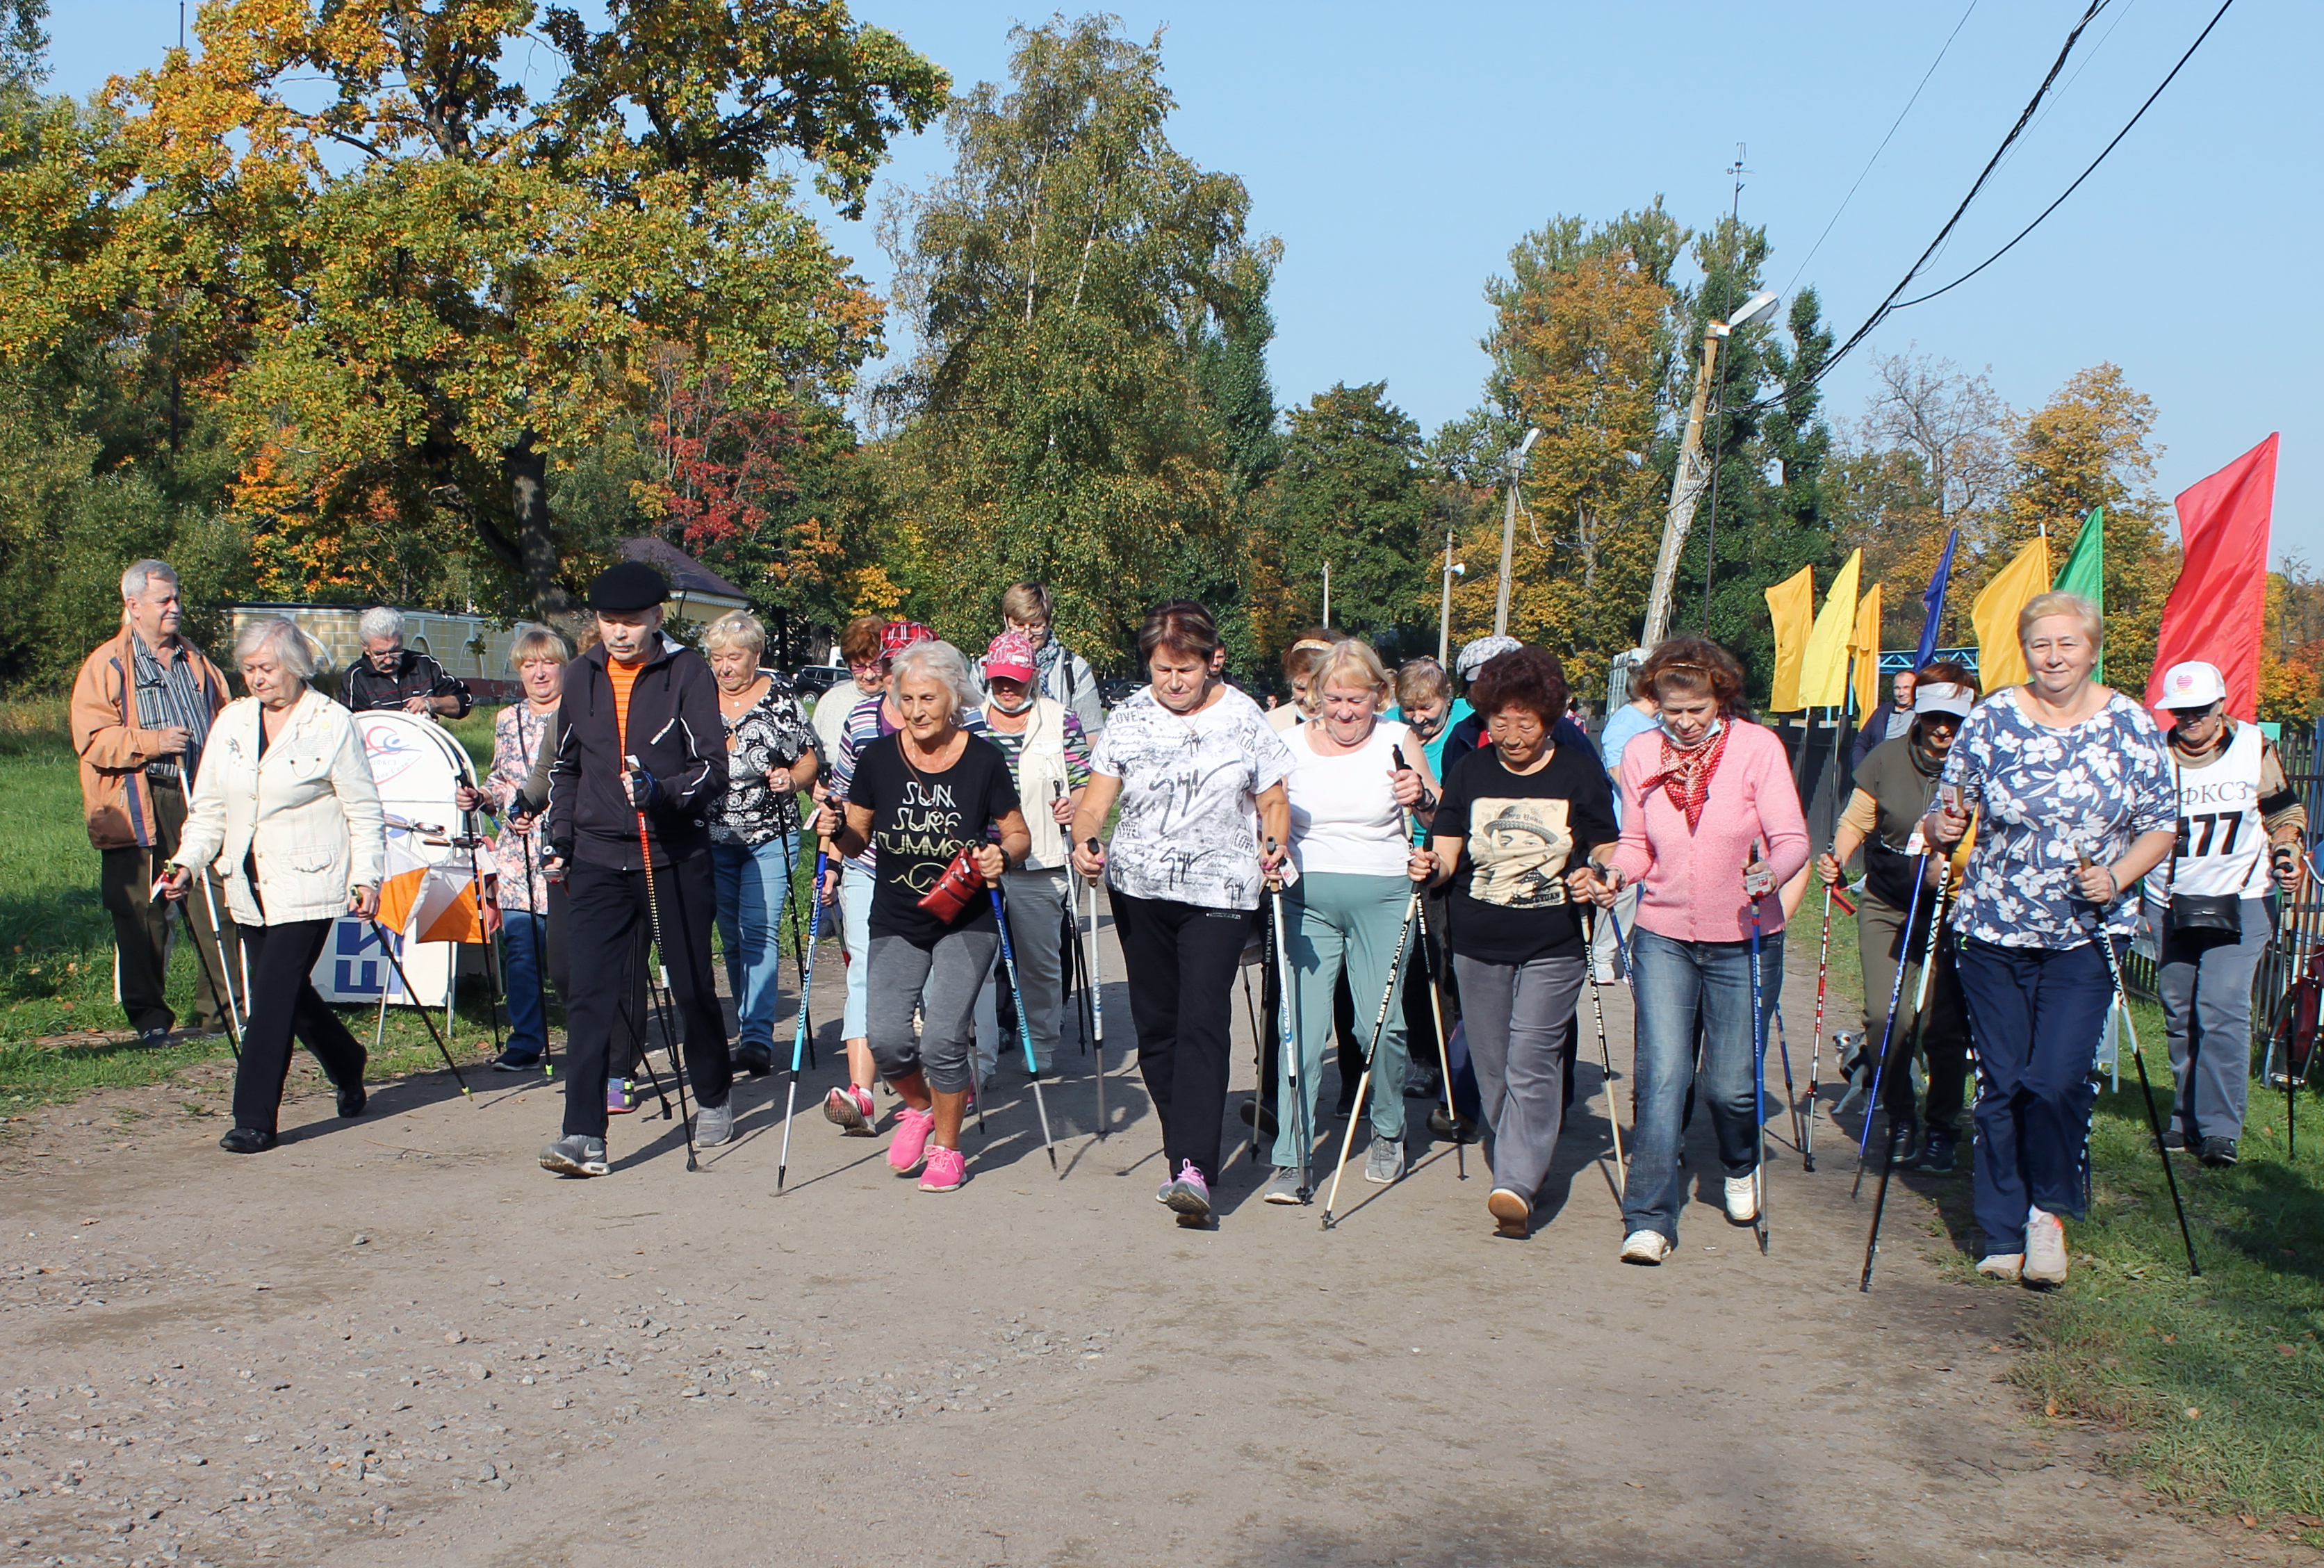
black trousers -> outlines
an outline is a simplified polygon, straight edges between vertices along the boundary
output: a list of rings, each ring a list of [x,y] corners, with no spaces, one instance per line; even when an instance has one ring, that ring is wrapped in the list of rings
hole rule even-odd
[[[188,807],[182,789],[175,780],[148,780],[152,813],[152,847],[117,847],[100,852],[100,897],[114,923],[122,1007],[131,1027],[140,1032],[174,1027],[175,1016],[165,1001],[169,902],[149,897],[159,867],[175,855]],[[203,944],[198,964],[193,1021],[197,1028],[214,1030],[225,1028],[226,1006],[212,982],[221,959],[201,887],[196,886],[183,902],[186,938]],[[229,919],[223,924],[225,957],[230,965],[239,964],[234,927]],[[226,909],[224,890],[217,878],[206,867],[200,870],[218,910]],[[241,979],[238,970],[222,978],[238,992]]]
[[[1182,1164],[1191,1163],[1207,1182],[1215,1182],[1222,1161],[1224,1107],[1230,1075],[1231,1006],[1239,958],[1253,930],[1254,912],[1137,898],[1116,890],[1113,896],[1121,940],[1131,1013],[1139,1038],[1140,1070],[1161,1125],[1167,1176],[1176,1176]]]
[[[609,1058],[630,1047],[629,1028],[620,1021],[626,975],[640,932],[649,927],[650,915],[644,872],[581,863],[572,865],[567,883],[566,945],[569,969],[565,1133],[603,1137],[606,1129],[605,1088]],[[733,1084],[733,1069],[722,1010],[715,996],[710,936],[715,912],[715,877],[707,853],[655,869],[654,885],[671,992],[680,1017],[687,1070],[697,1099],[708,1107],[724,1105]]]
[[[335,1089],[360,1084],[367,1054],[334,1010],[314,989],[309,975],[336,921],[319,919],[240,928],[241,940],[250,957],[253,1010],[243,1039],[234,1097],[234,1122],[236,1127],[276,1132],[294,1036],[310,1050]]]

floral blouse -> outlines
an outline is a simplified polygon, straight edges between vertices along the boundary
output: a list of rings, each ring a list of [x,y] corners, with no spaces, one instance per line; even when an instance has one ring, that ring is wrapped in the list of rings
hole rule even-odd
[[[2073,890],[2078,853],[2101,864],[2116,860],[2141,834],[2176,829],[2176,792],[2161,732],[2150,715],[2134,700],[2116,692],[2093,716],[2065,729],[2043,725],[2024,711],[2012,687],[1978,705],[1964,723],[1945,765],[1939,787],[1959,786],[1965,807],[1981,809],[1976,843],[1966,867],[1953,917],[1955,927],[1970,940],[2011,947],[2067,949],[2093,938],[2095,908]],[[2106,927],[2118,936],[2133,933],[2137,913],[2137,884],[2134,881],[2105,913]]]
[[[712,842],[756,848],[799,829],[800,818],[796,794],[773,789],[765,779],[770,769],[787,768],[816,749],[816,734],[801,714],[790,684],[778,673],[762,669],[757,672],[768,680],[768,690],[738,719],[724,720],[729,750],[729,782],[722,813],[712,817],[709,829]]]
[[[555,708],[545,715],[535,712],[529,702],[521,700],[502,708],[495,720],[492,767],[480,787],[494,815],[503,816],[530,775],[539,752],[557,717]],[[545,845],[545,822],[536,821],[529,835],[503,825],[493,841],[493,855],[498,870],[498,903],[503,909],[546,913],[547,882],[541,862]],[[531,875],[527,876],[528,847]]]

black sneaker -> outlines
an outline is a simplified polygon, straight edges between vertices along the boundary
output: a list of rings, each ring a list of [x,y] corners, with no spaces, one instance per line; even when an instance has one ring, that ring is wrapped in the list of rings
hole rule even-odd
[[[336,1092],[337,1114],[343,1119],[351,1119],[361,1116],[367,1105],[367,1092],[361,1081],[352,1084],[338,1086]]]
[[[541,1056],[538,1054],[520,1054],[512,1049],[505,1049],[490,1063],[493,1070],[505,1072],[520,1072],[531,1070],[540,1065]]]
[[[2161,1138],[2161,1148],[2170,1152],[2184,1152],[2189,1146],[2182,1131],[2174,1127],[2164,1131]]]
[[[1414,1063],[1408,1068],[1403,1092],[1406,1098],[1434,1100],[1441,1098],[1443,1089],[1441,1073],[1435,1066]]]
[[[241,1155],[251,1155],[267,1151],[278,1147],[279,1138],[275,1132],[238,1127],[232,1130],[219,1139],[219,1147],[226,1152]]]
[[[166,1047],[170,1044],[171,1031],[168,1027],[145,1029],[139,1034],[140,1046],[155,1048]]]
[[[753,1043],[739,1047],[734,1056],[735,1065],[753,1078],[768,1076],[773,1070],[771,1046],[762,1043]]]
[[[1241,1102],[1238,1112],[1242,1123],[1247,1126],[1252,1125],[1256,1114],[1258,1130],[1262,1135],[1270,1138],[1277,1136],[1279,1123],[1274,1111],[1262,1106],[1256,1099]]]
[[[1958,1152],[1958,1139],[1950,1129],[1932,1127],[1927,1132],[1921,1152],[1915,1163],[1915,1168],[1933,1174],[1949,1174],[1956,1169]]]
[[[2236,1139],[2213,1136],[2202,1139],[2199,1158],[2205,1167],[2216,1168],[2232,1167],[2238,1163]]]
[[[576,1134],[565,1136],[545,1147],[540,1152],[539,1162],[542,1168],[562,1175],[580,1176],[604,1176],[609,1171],[604,1142],[602,1138]]]

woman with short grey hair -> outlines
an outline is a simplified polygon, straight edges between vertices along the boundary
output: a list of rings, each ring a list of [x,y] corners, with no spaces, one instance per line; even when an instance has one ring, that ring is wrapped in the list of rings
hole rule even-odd
[[[737,1064],[755,1077],[773,1070],[773,1020],[779,1001],[779,932],[800,851],[798,793],[811,787],[819,769],[815,734],[800,712],[791,687],[779,673],[759,666],[767,638],[761,622],[747,612],[733,612],[711,623],[703,632],[702,648],[715,679],[729,754],[728,789],[710,825],[710,851],[716,888],[716,915],[730,983],[738,1009]]]

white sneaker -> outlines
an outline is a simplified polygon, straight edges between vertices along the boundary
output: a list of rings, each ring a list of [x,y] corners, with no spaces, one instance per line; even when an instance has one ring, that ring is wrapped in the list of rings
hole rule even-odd
[[[1987,1255],[1976,1265],[1976,1272],[1981,1276],[2006,1283],[2018,1283],[2022,1274],[2024,1261],[2024,1253]]]
[[[1659,1232],[1643,1230],[1630,1234],[1626,1241],[1619,1255],[1621,1262],[1656,1266],[1674,1250],[1673,1244]]]
[[[2025,1251],[2023,1259],[2022,1281],[2028,1286],[2047,1287],[2063,1284],[2068,1277],[2068,1255],[2062,1222],[2057,1215],[2029,1207]]]
[[[1730,1222],[1740,1225],[1752,1223],[1757,1219],[1758,1206],[1754,1179],[1750,1176],[1730,1177],[1724,1180],[1724,1210]]]

